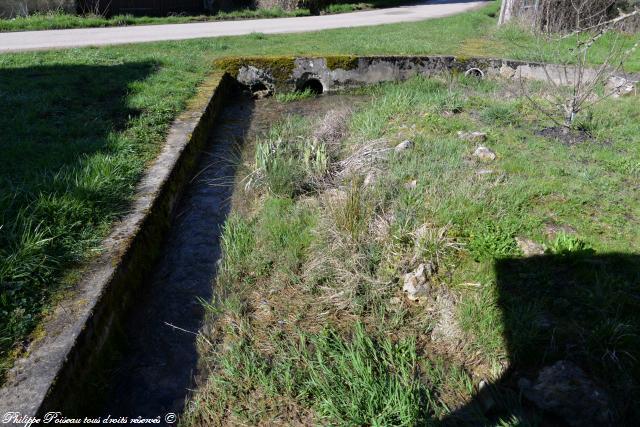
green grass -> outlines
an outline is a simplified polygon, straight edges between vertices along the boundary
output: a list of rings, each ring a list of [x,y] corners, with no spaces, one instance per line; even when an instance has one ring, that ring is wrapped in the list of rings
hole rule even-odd
[[[26,16],[0,19],[0,32],[46,30],[80,28],[111,27],[121,26],[173,24],[227,20],[258,19],[309,16],[313,13],[307,8],[297,8],[293,10],[285,10],[280,7],[270,8],[249,8],[226,12],[220,11],[211,15],[184,15],[180,14],[163,17],[124,15],[116,15],[108,17],[92,14],[80,15],[57,11],[42,13],[36,13]],[[383,7],[392,7],[407,3],[406,0],[372,0],[368,2],[331,4],[318,12],[322,14],[336,14]]]
[[[61,12],[38,13],[22,17],[17,17],[9,19],[0,19],[0,32],[45,30],[83,28],[108,27],[139,25],[150,25],[173,24],[214,21],[221,20],[257,19],[303,16],[310,16],[310,9],[303,8],[287,11],[277,7],[272,8],[245,9],[229,12],[219,12],[213,15],[176,15],[164,17],[160,17],[125,15],[116,15],[109,17],[91,14],[87,15],[79,15]]]
[[[72,288],[83,265],[99,252],[99,243],[114,222],[128,210],[135,185],[147,165],[159,151],[169,125],[195,93],[196,87],[211,70],[212,60],[225,55],[371,54],[468,54],[471,46],[476,54],[527,57],[537,57],[534,38],[527,34],[495,29],[496,4],[481,10],[443,19],[389,26],[334,30],[317,33],[234,37],[41,52],[29,52],[0,55],[0,121],[3,131],[0,145],[3,155],[0,171],[0,279],[0,374],[11,364],[11,354],[21,351],[30,334],[61,291]],[[359,113],[356,119],[365,137],[380,136],[399,106],[410,112],[406,99],[415,99],[415,94],[405,93],[401,99],[380,98],[372,111]],[[599,115],[591,125],[597,135],[608,135],[612,138],[634,140],[636,129],[615,126],[617,115]],[[640,169],[632,156],[622,157],[599,151],[598,156],[612,170],[636,175]],[[453,105],[462,101],[439,92],[436,97],[439,105]],[[595,48],[595,58],[602,57],[611,41],[605,37]],[[640,70],[640,57],[629,60],[629,70]],[[634,116],[636,108],[627,102],[624,114]],[[491,111],[486,117],[509,117],[502,111]],[[376,248],[370,248],[369,258],[376,258]],[[622,215],[617,220],[627,232]]]
[[[314,92],[309,89],[307,89],[300,91],[284,92],[280,92],[275,94],[275,98],[280,102],[291,102],[298,101],[303,99],[310,98],[316,95]]]
[[[258,141],[256,145],[255,163],[256,167],[252,173],[248,185],[266,188],[270,193],[282,196],[290,196],[301,193],[307,188],[312,187],[316,178],[320,179],[327,171],[330,154],[325,145],[312,142],[299,137],[303,128],[309,125],[304,119],[293,118],[273,127],[263,140]],[[301,96],[297,100],[307,98],[310,96]]]
[[[362,185],[368,170],[357,170],[340,181],[325,180],[325,186],[275,194],[269,185],[234,196],[252,209],[234,213],[224,232],[223,270],[215,283],[220,295],[206,329],[213,332],[201,350],[210,372],[182,421],[184,425],[205,425],[294,423],[344,425],[431,425],[443,420],[462,420],[471,425],[545,425],[550,419],[527,403],[513,385],[520,376],[535,378],[536,371],[559,360],[572,360],[607,391],[613,403],[609,409],[620,425],[638,418],[640,378],[640,323],[638,297],[640,274],[640,207],[633,181],[639,177],[640,113],[636,98],[606,99],[586,113],[595,140],[571,146],[535,134],[550,123],[525,100],[505,97],[509,90],[497,82],[445,76],[376,86],[357,92],[371,98],[353,113],[337,159],[330,160],[330,169],[372,141],[385,141],[387,148],[410,138],[416,147],[379,161],[374,185]],[[435,265],[429,296],[420,303],[410,303],[402,293],[403,275],[421,263]],[[309,141],[315,124],[306,117],[286,117],[258,140]],[[484,163],[471,158],[476,145],[457,138],[457,131],[487,131],[487,145],[499,155],[495,161]],[[297,183],[304,159],[282,147],[273,149],[292,163],[282,174]],[[546,246],[545,256],[524,257],[514,238],[528,238]],[[487,380],[495,403],[489,419],[485,414],[478,383]],[[544,97],[548,89],[534,84],[534,97]],[[261,158],[245,153],[253,171]],[[459,108],[457,115],[445,114],[453,104]],[[549,232],[551,226],[571,231]],[[415,188],[404,186],[415,179]],[[488,167],[491,174],[477,174]]]
[[[417,368],[415,342],[410,341],[394,343],[389,340],[373,341],[360,325],[356,325],[351,339],[347,340],[330,329],[316,334],[302,334],[293,341],[283,340],[275,334],[271,338],[275,344],[281,345],[273,358],[268,358],[256,351],[250,339],[234,345],[221,363],[220,377],[215,378],[221,397],[231,400],[249,397],[255,393],[256,386],[267,396],[284,400],[299,400],[310,406],[321,420],[332,425],[387,425],[410,426],[423,421],[424,403],[429,396],[429,390],[414,377]],[[236,419],[250,422],[262,411],[269,411],[270,407],[258,405],[234,409]],[[203,404],[221,405],[211,409],[224,411],[223,402],[209,401]],[[206,423],[211,421],[204,416],[199,422]]]

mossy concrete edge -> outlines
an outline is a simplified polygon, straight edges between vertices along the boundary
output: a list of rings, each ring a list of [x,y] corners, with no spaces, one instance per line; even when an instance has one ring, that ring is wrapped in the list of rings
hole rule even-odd
[[[572,85],[577,78],[589,80],[596,77],[599,71],[595,69],[585,69],[580,78],[577,68],[571,65],[553,64],[509,59],[437,55],[427,56],[407,56],[389,55],[365,56],[343,55],[305,56],[298,57],[286,56],[242,57],[234,56],[219,58],[214,61],[215,68],[229,73],[241,83],[250,88],[266,88],[273,92],[285,92],[304,89],[312,79],[322,84],[323,92],[327,92],[384,82],[405,80],[419,75],[430,76],[444,72],[459,74],[463,73],[483,77],[499,77],[517,81],[521,79],[544,81],[552,80],[557,85]]]
[[[91,389],[92,373],[105,364],[110,342],[117,333],[122,316],[131,306],[143,280],[152,267],[171,222],[175,206],[193,172],[199,154],[235,80],[228,73],[216,73],[205,80],[182,114],[173,122],[161,152],[145,173],[137,188],[131,212],[116,225],[111,233],[103,242],[101,255],[91,263],[69,298],[61,302],[43,323],[41,338],[31,343],[24,357],[18,359],[7,375],[7,379],[0,391],[0,414],[15,412],[31,416],[41,416],[50,411],[62,411],[65,416],[81,409],[73,407],[74,397]]]

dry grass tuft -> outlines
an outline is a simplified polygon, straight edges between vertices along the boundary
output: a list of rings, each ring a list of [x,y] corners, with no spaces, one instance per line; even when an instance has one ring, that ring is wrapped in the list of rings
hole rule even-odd
[[[341,147],[341,143],[346,137],[348,133],[348,126],[349,120],[352,114],[351,110],[347,108],[337,109],[328,111],[320,122],[318,126],[313,133],[313,139],[318,142],[327,145],[329,153],[337,153]]]
[[[340,181],[352,175],[365,175],[369,172],[377,169],[376,166],[380,163],[386,160],[393,148],[389,148],[389,141],[383,138],[365,142],[359,145],[353,153],[336,164],[335,170],[333,173],[336,179]]]
[[[459,350],[462,346],[464,336],[456,318],[456,307],[457,301],[455,295],[451,292],[443,288],[436,297],[433,306],[435,313],[436,322],[431,333],[431,339],[436,343],[445,347],[452,352]]]

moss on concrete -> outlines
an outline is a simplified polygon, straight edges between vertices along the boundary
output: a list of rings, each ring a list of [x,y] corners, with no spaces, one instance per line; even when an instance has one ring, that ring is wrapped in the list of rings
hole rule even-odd
[[[345,70],[349,70],[356,69],[359,63],[359,57],[352,55],[341,55],[337,56],[329,56],[325,57],[327,67],[331,70],[341,69]]]
[[[235,78],[238,76],[239,69],[243,66],[252,66],[267,71],[278,81],[285,81],[291,78],[295,65],[295,58],[290,56],[267,56],[263,57],[227,57],[218,59],[213,62],[216,70],[228,73]]]
[[[198,88],[197,93],[188,101],[186,110],[178,118],[182,118],[193,113],[195,111],[199,111],[205,108],[211,100],[211,95],[218,87],[225,73],[215,71],[204,79]]]

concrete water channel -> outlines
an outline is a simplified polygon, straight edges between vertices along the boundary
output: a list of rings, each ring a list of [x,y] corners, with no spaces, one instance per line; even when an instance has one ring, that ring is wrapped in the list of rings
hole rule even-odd
[[[333,94],[283,104],[272,98],[254,100],[247,91],[235,89],[233,102],[222,111],[207,142],[197,166],[178,207],[170,230],[152,274],[144,279],[143,290],[137,298],[124,322],[125,336],[117,362],[105,373],[109,383],[106,395],[95,416],[119,416],[151,418],[171,413],[181,413],[198,364],[196,336],[204,317],[203,301],[211,301],[213,295],[217,260],[220,256],[220,233],[230,208],[234,187],[240,185],[241,175],[236,178],[236,172],[242,157],[250,158],[255,138],[288,115],[321,116],[330,109],[349,106],[358,101],[358,97]],[[243,148],[250,152],[243,155]]]

